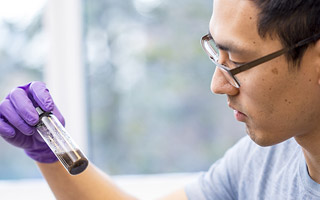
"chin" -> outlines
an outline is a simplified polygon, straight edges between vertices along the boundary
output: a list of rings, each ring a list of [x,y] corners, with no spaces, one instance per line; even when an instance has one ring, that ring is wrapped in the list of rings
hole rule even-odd
[[[264,147],[271,146],[282,142],[285,140],[282,140],[279,138],[273,136],[271,137],[269,136],[273,134],[271,134],[266,132],[256,131],[252,130],[247,127],[247,133],[252,140],[258,145]]]

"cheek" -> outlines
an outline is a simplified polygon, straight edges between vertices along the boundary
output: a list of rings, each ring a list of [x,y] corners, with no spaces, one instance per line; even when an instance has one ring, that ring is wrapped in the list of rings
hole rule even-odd
[[[273,88],[271,87],[265,91],[260,87],[257,87],[253,86],[251,91],[256,91],[253,93],[251,92],[250,94],[245,92],[243,92],[243,94],[247,94],[246,96],[245,105],[244,103],[245,108],[244,108],[250,118],[254,119],[262,119],[265,121],[271,121],[273,115],[277,106],[276,104],[279,103],[274,101],[274,95],[272,94]]]
[[[243,98],[242,103],[244,103],[248,112],[253,113],[258,113],[259,115],[265,113],[272,114],[274,111],[275,104],[276,104],[280,97],[283,93],[278,90],[277,85],[280,84],[275,78],[271,77],[272,82],[271,80],[270,82],[270,77],[268,78],[265,76],[256,76],[253,78],[249,78],[251,77],[244,78],[241,82],[242,86],[241,84],[242,89],[240,93],[241,93]]]
[[[294,97],[295,95],[291,93],[292,87],[291,81],[289,79],[287,70],[282,69],[286,66],[273,65],[266,65],[266,67],[258,69],[249,73],[243,74],[248,76],[243,76],[242,80],[243,90],[239,93],[242,93],[242,103],[244,103],[244,110],[248,112],[248,115],[254,122],[265,126],[272,125],[281,119],[288,119],[289,115],[288,113],[291,108],[294,101]]]
[[[249,119],[250,119],[248,123],[252,128],[261,130],[263,132],[267,132],[271,135],[278,133],[277,137],[284,137],[295,134],[301,134],[310,131],[311,127],[315,128],[317,125],[320,118],[318,111],[320,107],[317,102],[320,97],[320,89],[315,79],[317,79],[311,74],[307,75],[302,72],[287,75],[294,72],[283,73],[275,68],[269,71],[268,80],[266,75],[262,78],[257,76],[251,79],[255,81],[255,84],[249,84],[247,80],[244,82],[246,87],[243,87],[241,103],[244,103],[244,111],[247,111]]]

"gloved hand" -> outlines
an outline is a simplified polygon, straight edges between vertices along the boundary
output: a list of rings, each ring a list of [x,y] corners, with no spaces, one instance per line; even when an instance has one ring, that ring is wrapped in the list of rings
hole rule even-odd
[[[38,133],[35,127],[39,120],[39,117],[35,108],[35,107],[40,106],[45,111],[51,111],[59,120],[65,126],[64,118],[56,107],[48,90],[43,82],[31,82],[29,84],[15,88],[9,94],[0,104],[0,134],[6,141],[15,146],[22,148],[26,153],[29,156],[36,161],[44,163],[51,163],[57,161],[56,157]]]

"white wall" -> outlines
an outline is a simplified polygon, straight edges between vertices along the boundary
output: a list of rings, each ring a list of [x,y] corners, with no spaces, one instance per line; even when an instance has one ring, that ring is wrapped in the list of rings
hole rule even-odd
[[[49,45],[47,63],[44,72],[44,79],[54,99],[56,104],[66,119],[66,128],[72,137],[84,152],[88,152],[87,131],[87,126],[85,94],[85,73],[83,61],[84,60],[83,49],[83,40],[82,9],[81,0],[48,0],[45,11],[44,28],[49,40]]]

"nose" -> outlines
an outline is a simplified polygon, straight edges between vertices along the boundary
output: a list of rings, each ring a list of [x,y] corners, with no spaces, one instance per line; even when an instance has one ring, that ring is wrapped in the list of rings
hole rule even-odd
[[[233,85],[229,83],[229,82],[223,74],[223,73],[220,68],[216,67],[215,71],[212,78],[211,85],[211,91],[216,94],[225,94],[231,96],[237,95],[239,92],[239,88],[234,87]]]

